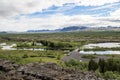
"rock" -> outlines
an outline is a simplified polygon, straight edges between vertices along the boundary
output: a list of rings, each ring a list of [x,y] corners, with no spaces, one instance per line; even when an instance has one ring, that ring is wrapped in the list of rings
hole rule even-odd
[[[18,65],[11,61],[7,60],[0,60],[0,69],[6,73],[1,74],[0,77],[1,80],[104,80],[100,78],[98,78],[98,76],[93,72],[86,72],[86,73],[78,71],[79,70],[65,69],[61,67],[60,67],[54,63],[32,63],[25,65],[21,65],[23,66]]]
[[[6,72],[8,72],[12,70],[14,70],[20,65],[18,65],[13,62],[9,60],[0,60],[0,70]]]

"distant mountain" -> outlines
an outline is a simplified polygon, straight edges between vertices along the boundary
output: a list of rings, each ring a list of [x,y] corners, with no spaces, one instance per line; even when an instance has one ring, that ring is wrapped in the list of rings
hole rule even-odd
[[[0,33],[5,34],[3,33],[8,33],[4,31],[0,32]]]
[[[40,33],[53,32],[66,32],[79,31],[102,31],[109,30],[120,31],[120,27],[106,26],[108,27],[93,27],[79,26],[68,26],[70,27],[65,27],[61,29],[49,30],[29,30],[26,32],[35,32],[36,34],[36,32]]]
[[[49,32],[51,30],[29,30],[26,32]]]
[[[63,32],[76,31],[87,29],[89,27],[79,26],[71,26],[69,27],[65,27],[61,29],[49,30],[29,30],[26,32]]]
[[[60,30],[60,31],[64,32],[69,31],[77,31],[87,29],[89,27],[79,26],[69,26],[71,27],[66,27]]]

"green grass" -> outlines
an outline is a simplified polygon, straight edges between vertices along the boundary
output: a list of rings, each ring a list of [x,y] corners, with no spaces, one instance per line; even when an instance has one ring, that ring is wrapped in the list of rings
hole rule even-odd
[[[20,61],[16,63],[21,64],[26,64],[34,62],[49,62],[56,63],[56,64],[61,60],[58,60],[55,58],[42,57],[32,57],[34,58],[30,57],[28,58],[23,59]]]
[[[24,51],[20,50],[10,51],[11,50],[7,51],[0,50],[0,58],[7,59],[14,61],[19,64],[25,64],[35,62],[51,62],[56,63],[62,61],[60,59],[65,56],[63,55],[65,54],[67,54],[62,51],[54,51],[50,50],[46,51],[26,51],[28,50]],[[27,57],[25,57],[26,54]],[[58,58],[59,55],[60,58]]]

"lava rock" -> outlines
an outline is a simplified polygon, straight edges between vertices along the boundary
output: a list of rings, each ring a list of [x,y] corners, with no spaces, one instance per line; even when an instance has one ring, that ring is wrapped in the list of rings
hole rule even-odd
[[[0,60],[0,70],[4,72],[3,74],[0,74],[0,80],[104,80],[100,78],[93,72],[81,72],[77,70],[69,69],[63,69],[65,68],[60,67],[54,63],[32,63],[25,65],[21,65],[21,66],[16,64],[13,62],[9,60]]]

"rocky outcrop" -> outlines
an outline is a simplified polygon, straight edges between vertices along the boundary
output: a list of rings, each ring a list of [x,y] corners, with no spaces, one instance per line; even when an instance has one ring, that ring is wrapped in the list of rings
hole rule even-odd
[[[7,60],[0,60],[0,68],[1,72],[2,72],[0,76],[0,80],[103,80],[94,74],[96,73],[90,72],[80,72],[76,70],[69,69],[65,69],[56,65],[57,64],[51,63],[31,63],[26,65],[20,66],[11,61]]]
[[[9,60],[0,60],[0,71],[7,72],[12,71],[10,70],[15,70],[20,66],[18,65],[13,62]]]

